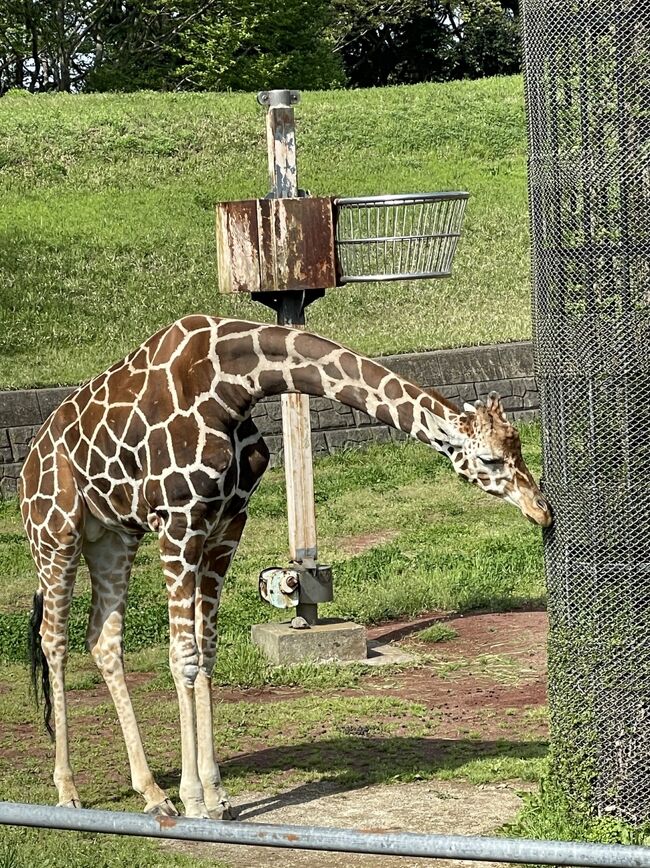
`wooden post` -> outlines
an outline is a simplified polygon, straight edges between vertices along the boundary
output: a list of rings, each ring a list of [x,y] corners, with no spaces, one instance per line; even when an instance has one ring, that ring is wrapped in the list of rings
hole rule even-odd
[[[313,481],[309,396],[295,393],[282,394],[283,445],[287,498],[290,559],[308,569],[316,569],[318,556]],[[294,105],[300,100],[297,91],[270,91],[258,96],[260,103],[267,106],[267,140],[269,173],[272,195],[277,198],[298,197]],[[305,328],[305,293],[301,291],[282,292],[277,300],[278,323],[296,328]],[[317,623],[317,603],[299,602],[295,613],[309,624]]]

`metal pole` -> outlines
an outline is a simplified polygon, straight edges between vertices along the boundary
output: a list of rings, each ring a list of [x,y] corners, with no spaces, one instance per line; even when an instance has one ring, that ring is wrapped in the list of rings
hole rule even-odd
[[[287,501],[290,559],[307,570],[316,570],[318,557],[315,508],[314,499],[309,396],[295,393],[281,395],[283,430],[283,443]],[[267,140],[269,177],[272,196],[276,198],[298,198],[294,105],[299,102],[299,92],[289,90],[275,90],[259,94],[258,101],[267,107]],[[276,309],[279,323],[300,329],[305,327],[305,293],[300,291],[278,293]],[[311,625],[317,622],[317,603],[298,602],[295,613]]]
[[[96,810],[76,809],[4,802],[0,802],[0,824],[205,842],[414,857],[545,864],[559,866],[582,866],[586,868],[646,868],[650,865],[650,847],[589,844],[577,842],[539,841],[524,839],[489,838],[473,836],[451,836],[379,832],[372,830],[352,830],[336,828],[215,821]]]

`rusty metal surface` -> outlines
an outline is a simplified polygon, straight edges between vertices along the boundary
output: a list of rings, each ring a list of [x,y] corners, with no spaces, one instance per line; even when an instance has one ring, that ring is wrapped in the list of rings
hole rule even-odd
[[[274,292],[288,290],[316,289],[336,285],[336,271],[332,201],[326,197],[263,199],[217,204],[217,245],[219,269],[219,287],[221,292]]]
[[[296,570],[277,567],[270,567],[261,572],[259,578],[259,592],[262,599],[276,608],[285,609],[296,607],[299,599],[299,575]]]
[[[258,205],[258,215],[260,227],[260,267],[262,288],[272,290],[317,288],[334,286],[336,282],[333,221],[331,200],[326,198],[261,199]]]
[[[650,863],[650,848],[638,846],[449,835],[431,835],[375,829],[352,829],[236,822],[217,822],[205,819],[175,818],[90,809],[75,809],[5,802],[0,802],[0,824],[185,840],[299,849],[429,858],[475,859],[485,861],[613,868],[646,868]]]
[[[248,200],[218,203],[216,207],[216,232],[219,290],[224,293],[231,292],[250,292],[259,291],[260,283],[257,200]]]

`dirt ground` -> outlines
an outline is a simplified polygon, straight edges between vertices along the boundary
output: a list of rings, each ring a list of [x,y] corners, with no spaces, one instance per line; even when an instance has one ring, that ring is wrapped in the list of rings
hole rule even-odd
[[[362,683],[361,696],[396,697],[426,706],[435,722],[432,736],[408,737],[408,730],[393,729],[391,737],[402,750],[395,768],[444,769],[444,761],[460,746],[480,757],[496,756],[504,742],[542,752],[548,735],[546,713],[546,614],[540,610],[450,617],[438,612],[408,622],[387,624],[368,630],[370,640],[395,643],[415,656],[418,663],[388,670],[377,669]],[[417,780],[374,784],[371,771],[384,754],[378,756],[383,724],[396,722],[361,718],[348,721],[340,731],[349,736],[344,754],[341,739],[327,737],[327,720],[313,730],[313,739],[292,740],[291,723],[283,731],[283,746],[270,746],[265,735],[242,732],[236,752],[221,758],[226,777],[252,767],[261,774],[268,772],[273,781],[273,792],[242,792],[234,800],[242,821],[442,834],[489,834],[515,818],[522,804],[520,794],[532,786],[517,780],[477,786],[462,780]],[[404,868],[419,865],[487,864],[222,845],[193,845],[169,841],[163,845],[218,860],[233,868],[268,868],[281,862],[288,868],[362,866],[370,868]],[[217,702],[287,703],[309,694],[305,689],[264,687],[260,689],[216,689]],[[81,690],[69,690],[69,706],[78,708],[100,736],[107,724],[97,718],[94,707],[109,700],[104,684]],[[350,770],[350,783],[319,780],[297,784],[292,771],[313,769],[313,747],[319,745],[320,773],[327,779],[329,769]],[[35,742],[36,724],[15,723],[10,726],[14,739],[5,743],[3,757],[10,758],[16,743]],[[455,632],[447,642],[424,643],[417,632],[440,621]],[[30,750],[31,759],[51,763],[51,750],[42,739],[43,749]],[[143,686],[154,677],[153,673],[131,673],[129,684]],[[169,692],[148,692],[148,704],[169,700]],[[360,697],[360,688],[330,692],[328,696]],[[107,739],[116,737],[114,730],[107,730]],[[89,772],[77,776],[83,784]]]
[[[426,646],[417,640],[416,631],[441,618],[436,614],[410,622],[386,625],[369,631],[370,638],[398,642],[403,648],[429,654],[434,658],[423,666],[371,679],[366,690],[421,702],[442,716],[430,749],[432,758],[439,749],[441,740],[470,738],[478,733],[482,741],[547,738],[547,724],[543,711],[546,701],[546,613],[528,612],[471,615],[443,619],[458,634],[452,641]],[[532,787],[520,781],[478,786],[462,781],[419,781],[344,789],[331,782],[316,782],[286,789],[274,795],[253,792],[241,794],[235,801],[244,822],[327,826],[394,831],[415,831],[423,833],[488,835],[516,816],[522,804],[520,794]],[[290,868],[343,868],[348,865],[375,868],[403,868],[421,866],[481,865],[494,868],[495,863],[418,859],[227,845],[166,844],[171,847],[220,860],[233,868],[270,868],[281,863]],[[221,701],[249,700],[270,701],[299,695],[302,691],[266,689],[255,691],[222,691]]]
[[[436,834],[486,835],[516,815],[522,803],[518,791],[528,787],[515,784],[488,785],[479,787],[460,781],[433,782],[429,781],[387,786],[382,785],[344,791],[327,782],[310,784],[270,797],[266,794],[244,793],[234,800],[240,812],[239,818],[245,822],[327,826],[387,832],[414,832]],[[470,866],[494,868],[502,863],[441,860],[285,849],[225,844],[190,844],[183,842],[165,842],[165,847],[224,862],[231,868],[273,868],[281,863],[288,868],[345,868],[352,865],[361,868],[400,868]]]

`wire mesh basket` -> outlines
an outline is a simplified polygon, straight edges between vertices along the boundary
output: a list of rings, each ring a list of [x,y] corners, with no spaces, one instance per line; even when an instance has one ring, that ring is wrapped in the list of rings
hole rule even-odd
[[[335,199],[336,245],[340,283],[423,278],[435,278],[449,276],[462,224],[468,192],[446,192],[439,193],[391,195]]]

